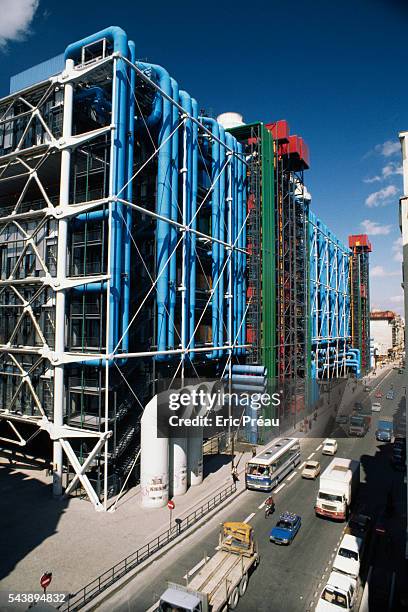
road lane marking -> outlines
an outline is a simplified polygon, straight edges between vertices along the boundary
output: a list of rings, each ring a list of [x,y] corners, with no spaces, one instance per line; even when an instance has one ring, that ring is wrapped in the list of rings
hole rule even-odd
[[[286,483],[285,482],[283,483],[279,486],[277,487],[279,488],[275,489],[275,493],[279,492],[282,489],[286,486]]]
[[[255,512],[252,513],[246,517],[246,519],[242,522],[247,523],[255,516]]]
[[[259,506],[258,505],[258,509],[261,509],[265,506],[266,500]]]
[[[205,564],[209,559],[209,557],[205,556],[204,558],[191,569],[188,572],[183,578],[186,579],[193,574]]]
[[[316,449],[316,451],[318,451],[322,448],[322,444],[320,444]]]
[[[289,481],[297,475],[297,472],[294,472],[294,473],[290,475],[287,479],[287,481]]]
[[[304,465],[305,467],[306,462],[305,460],[299,467],[299,470],[303,469]]]
[[[312,452],[307,459],[308,460],[310,460],[315,454],[315,452]]]

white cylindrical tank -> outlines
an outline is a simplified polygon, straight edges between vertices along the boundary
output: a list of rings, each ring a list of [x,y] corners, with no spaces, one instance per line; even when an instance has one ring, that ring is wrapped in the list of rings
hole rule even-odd
[[[166,505],[169,498],[169,443],[168,438],[159,438],[157,435],[157,394],[149,401],[144,410],[141,420],[141,480],[142,506],[148,508],[158,508]]]
[[[188,439],[188,484],[191,486],[196,486],[201,484],[203,480],[203,427],[196,427],[190,430],[190,435]],[[204,383],[197,386],[197,391],[203,390],[207,394],[207,398],[212,397],[218,398],[212,409],[216,412],[219,405],[220,394],[223,389],[223,385],[221,381]],[[205,417],[210,402],[206,400],[197,407],[195,413]]]
[[[221,114],[217,118],[217,122],[221,124],[225,129],[228,129],[238,127],[244,125],[243,117],[241,114],[234,112],[226,112]]]
[[[195,427],[194,430],[194,434],[188,438],[188,473],[190,486],[196,486],[201,484],[203,480],[203,428]]]
[[[171,469],[170,474],[171,496],[176,496],[185,494],[187,490],[187,438],[174,438],[169,440],[170,450],[170,461]]]

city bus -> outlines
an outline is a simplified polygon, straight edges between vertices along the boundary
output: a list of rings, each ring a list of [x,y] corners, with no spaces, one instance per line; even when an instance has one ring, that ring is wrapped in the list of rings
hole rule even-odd
[[[247,462],[246,467],[245,481],[247,489],[262,490],[269,491],[275,487],[291,471],[300,463],[300,447],[299,440],[292,438],[282,438],[273,442],[271,445]]]

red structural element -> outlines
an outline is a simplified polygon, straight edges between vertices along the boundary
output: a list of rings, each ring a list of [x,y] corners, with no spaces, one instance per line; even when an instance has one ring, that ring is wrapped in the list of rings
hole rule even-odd
[[[289,143],[289,123],[285,120],[280,120],[272,123],[266,124],[265,123],[265,127],[271,132],[273,139],[278,141],[281,143]]]
[[[288,156],[295,171],[308,169],[310,167],[309,150],[308,146],[302,137],[296,135],[292,135],[288,137],[290,142],[279,145],[279,152],[281,156]]]
[[[248,212],[254,209],[255,209],[256,203],[254,194],[250,194],[247,201],[247,206]]]
[[[352,248],[359,247],[361,251],[362,250],[369,252],[373,251],[372,250],[372,246],[368,238],[368,234],[361,234],[359,235],[350,235],[349,238],[349,247]]]
[[[250,344],[256,344],[256,339],[257,341],[256,335],[256,331],[252,328],[247,327],[247,343]]]
[[[373,320],[393,320],[396,316],[395,312],[388,310],[384,311],[372,311],[370,314],[370,319]]]

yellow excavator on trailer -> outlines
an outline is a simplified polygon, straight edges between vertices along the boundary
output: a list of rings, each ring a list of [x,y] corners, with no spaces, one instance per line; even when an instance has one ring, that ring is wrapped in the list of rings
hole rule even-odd
[[[169,582],[159,601],[147,612],[174,612],[219,612],[227,606],[229,610],[234,610],[238,604],[239,598],[245,594],[247,587],[250,573],[259,564],[259,555],[257,545],[254,539],[254,532],[252,526],[247,523],[237,522],[226,522],[221,525],[219,540],[219,549],[210,560],[205,557],[197,572],[190,578],[187,574],[187,584],[185,585]]]

